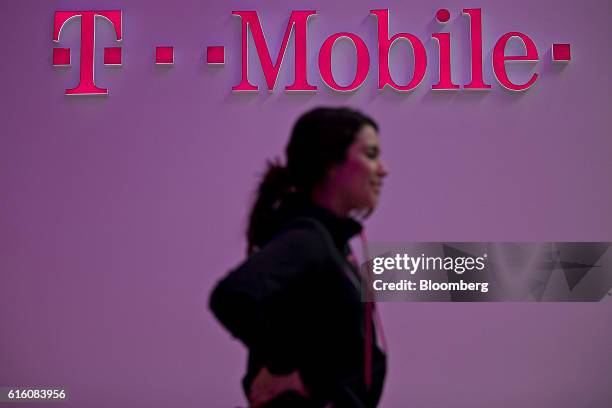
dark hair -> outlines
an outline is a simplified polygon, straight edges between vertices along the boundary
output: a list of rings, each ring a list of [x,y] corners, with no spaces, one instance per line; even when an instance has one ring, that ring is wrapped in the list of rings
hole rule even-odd
[[[257,191],[257,195],[250,214],[247,236],[249,252],[269,239],[274,225],[274,211],[289,193],[298,193],[308,198],[317,184],[323,180],[332,165],[341,163],[345,160],[348,147],[353,143],[357,134],[363,126],[370,125],[378,132],[378,126],[374,120],[358,111],[347,108],[318,107],[302,115],[294,125],[289,142],[286,148],[286,165],[284,166],[278,161],[268,161],[266,171]]]

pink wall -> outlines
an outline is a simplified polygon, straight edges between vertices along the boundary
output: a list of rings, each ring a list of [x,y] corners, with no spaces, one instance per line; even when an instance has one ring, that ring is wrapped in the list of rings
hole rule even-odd
[[[316,105],[349,105],[364,110],[380,122],[384,157],[391,170],[380,207],[368,223],[369,239],[381,241],[612,241],[610,73],[611,4],[606,1],[482,1],[475,3],[386,1],[383,6],[391,10],[391,32],[410,31],[423,41],[431,61],[423,84],[410,94],[377,90],[376,20],[369,16],[369,1],[226,2],[178,1],[38,1],[0,2],[2,53],[1,71],[3,116],[0,154],[0,386],[64,386],[72,400],[57,407],[233,407],[244,403],[239,387],[246,353],[214,320],[206,307],[208,292],[223,273],[243,258],[243,234],[250,197],[265,160],[281,154],[292,123],[300,113]],[[383,304],[382,313],[390,346],[390,366],[382,407],[603,407],[612,404],[609,378],[612,367],[610,302],[586,304]],[[541,76],[529,92],[510,94],[495,82],[490,62],[485,62],[484,77],[493,87],[486,93],[433,93],[428,88],[437,81],[436,45],[429,37],[440,29],[433,16],[442,6],[450,9],[454,78],[460,85],[469,82],[468,23],[459,13],[463,7],[482,7],[484,59],[489,61],[495,41],[505,32],[518,30],[532,36],[542,62],[512,69],[516,81],[528,78],[533,68]],[[268,93],[258,63],[251,64],[252,80],[265,90],[247,95],[232,94],[231,87],[240,81],[240,19],[230,16],[233,9],[257,9],[271,49],[278,50],[291,9],[317,9],[318,15],[308,24],[308,77],[320,90],[313,94]],[[102,66],[102,47],[115,46],[114,35],[106,22],[98,23],[96,81],[111,90],[107,97],[67,97],[63,92],[78,82],[79,23],[66,25],[59,46],[73,48],[73,67],[51,67],[53,11],[102,8],[123,10],[123,67],[111,68]],[[369,47],[373,63],[367,80],[355,94],[336,94],[325,87],[316,68],[317,51],[327,36],[340,31],[357,32]],[[355,58],[348,43],[338,44],[334,61],[338,81],[351,81]],[[392,71],[399,82],[409,80],[409,52],[405,43],[392,50]],[[550,64],[550,46],[554,41],[571,43],[573,61],[563,68]],[[207,67],[203,60],[205,45],[225,45],[227,63],[222,67]],[[176,64],[169,69],[154,66],[154,46],[175,45]],[[292,44],[278,78],[281,87],[292,82]]]

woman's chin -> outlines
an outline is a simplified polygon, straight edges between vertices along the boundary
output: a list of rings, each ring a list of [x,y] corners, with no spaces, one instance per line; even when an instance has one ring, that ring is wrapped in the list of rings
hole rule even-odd
[[[377,206],[379,199],[379,194],[378,192],[374,194],[373,194],[369,201],[368,207],[369,209],[373,209]]]

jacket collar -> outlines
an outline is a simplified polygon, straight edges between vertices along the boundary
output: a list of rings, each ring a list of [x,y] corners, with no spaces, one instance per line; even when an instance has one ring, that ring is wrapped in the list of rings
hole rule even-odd
[[[331,211],[314,203],[310,200],[306,199],[298,194],[294,193],[289,195],[284,199],[278,210],[282,225],[298,217],[309,217],[314,218],[323,224],[329,231],[337,247],[341,252],[345,252],[348,241],[362,230],[362,224],[349,217],[339,217]]]

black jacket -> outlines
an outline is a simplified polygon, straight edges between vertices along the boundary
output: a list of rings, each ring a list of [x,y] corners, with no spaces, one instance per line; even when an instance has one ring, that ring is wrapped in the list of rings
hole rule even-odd
[[[360,275],[346,259],[349,252],[348,240],[362,229],[360,224],[348,218],[339,218],[329,211],[301,199],[294,198],[286,200],[277,211],[277,232],[264,246],[219,282],[210,299],[210,307],[221,323],[249,348],[248,371],[242,383],[247,395],[251,382],[262,366],[266,366],[273,374],[287,374],[298,369],[312,397],[305,406],[319,407],[333,401],[334,407],[375,407],[380,397],[386,369],[386,357],[373,340],[373,384],[367,392],[364,379],[365,317],[365,303],[361,303]]]

